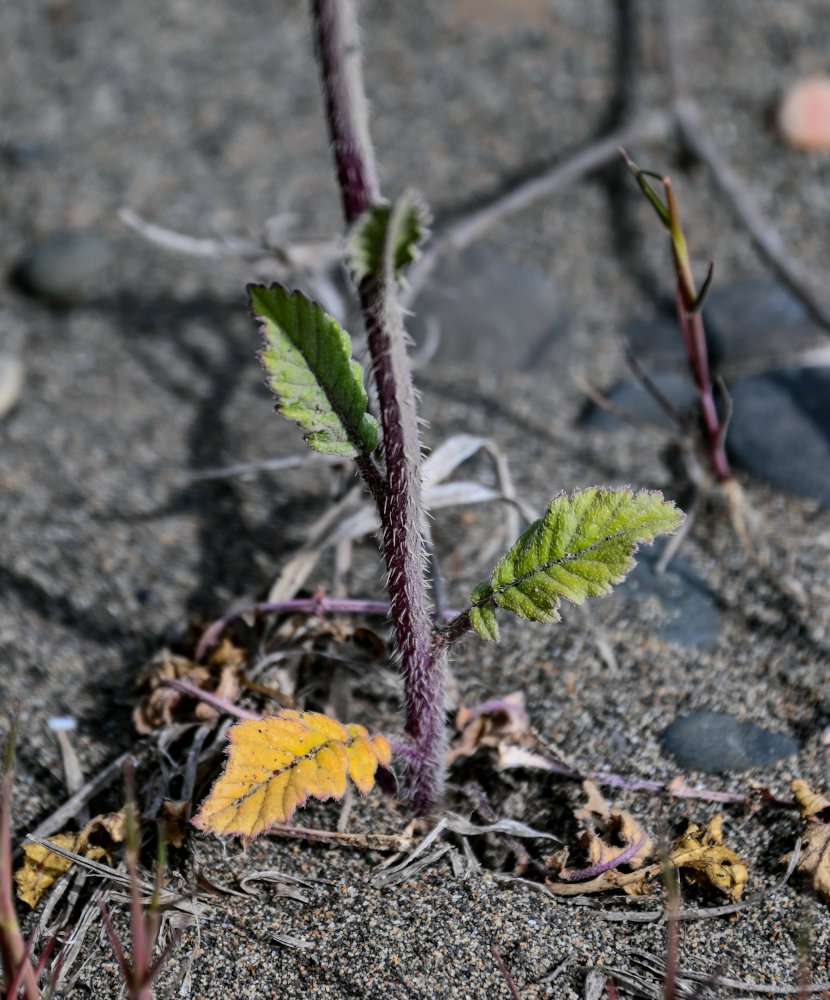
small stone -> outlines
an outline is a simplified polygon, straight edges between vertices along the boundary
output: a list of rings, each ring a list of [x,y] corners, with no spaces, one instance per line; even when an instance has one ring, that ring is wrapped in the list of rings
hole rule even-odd
[[[515,370],[529,371],[554,365],[555,345],[566,340],[569,320],[561,297],[549,274],[513,263],[496,250],[484,244],[476,244],[448,262],[419,295],[413,307],[415,315],[407,325],[417,346],[425,343],[429,321],[438,322],[440,339],[434,358],[438,362],[464,364],[472,360],[495,371]]]
[[[0,351],[0,420],[4,417],[15,405],[21,393],[24,379],[24,368],[21,360],[15,355]]]
[[[734,405],[727,441],[728,452],[734,463],[775,488],[817,500],[825,506],[830,506],[830,368],[811,367],[781,370],[736,381],[728,388]]]
[[[21,259],[12,271],[11,278],[15,285],[29,294],[56,305],[68,305],[84,301],[95,289],[96,284],[101,281],[110,259],[111,252],[106,240],[91,231],[55,234],[36,245]]]
[[[793,85],[785,96],[778,113],[778,127],[782,137],[787,144],[802,151],[824,151],[830,149],[830,78],[822,75],[801,80]]]
[[[729,368],[750,363],[756,370],[783,366],[794,354],[827,344],[826,333],[810,319],[802,303],[777,283],[765,279],[714,287],[707,297],[703,310],[710,362],[713,372],[723,369],[727,375]]]
[[[637,319],[627,323],[624,329],[624,336],[634,356],[647,372],[651,374],[657,372],[688,372],[688,359],[676,316],[672,310],[647,320]]]
[[[720,625],[720,615],[714,596],[705,582],[682,555],[676,555],[664,573],[657,575],[654,571],[661,549],[660,545],[641,549],[637,553],[637,563],[624,582],[617,589],[620,594],[644,602],[651,597],[657,597],[665,613],[663,618],[652,624],[653,631],[667,641],[689,648],[693,647],[705,651],[713,650],[717,644]]]
[[[749,721],[740,721],[727,714],[713,711],[701,710],[676,720],[662,733],[660,738],[665,752],[673,757],[681,768],[710,774],[745,771],[755,767],[767,766],[781,759],[798,753],[798,746],[789,736],[766,729]]]

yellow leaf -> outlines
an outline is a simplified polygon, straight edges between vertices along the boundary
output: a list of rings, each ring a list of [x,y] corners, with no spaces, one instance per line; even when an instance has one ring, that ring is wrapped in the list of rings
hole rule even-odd
[[[830,800],[817,793],[813,793],[808,784],[802,779],[796,779],[791,782],[791,788],[802,815],[806,820],[797,866],[798,870],[810,876],[813,887],[830,903]],[[788,854],[782,859],[784,863],[788,862],[792,855]]]
[[[58,854],[39,844],[27,843],[23,845],[24,863],[14,874],[17,885],[17,896],[33,908],[58,877],[70,869],[73,863],[70,859]],[[49,841],[72,852],[94,860],[109,859],[108,849],[99,844],[88,845],[91,835],[100,837],[103,830],[103,839],[110,845],[124,840],[124,810],[115,813],[100,814],[90,819],[82,829],[75,833],[64,832],[53,835]]]
[[[376,735],[372,740],[363,726],[346,726],[322,714],[285,710],[273,717],[240,722],[230,729],[228,755],[225,768],[193,822],[200,829],[222,835],[256,836],[275,824],[288,822],[295,810],[311,796],[323,800],[343,797],[348,775],[364,795],[372,789],[377,763],[388,764],[391,758],[391,750],[385,738]]]
[[[669,861],[691,879],[710,888],[714,887],[733,900],[740,898],[748,878],[747,867],[735,852],[722,843],[722,815],[717,814],[704,829],[691,822],[682,836],[677,839],[669,855]],[[559,895],[572,895],[622,889],[629,895],[649,894],[652,881],[660,876],[661,867],[660,863],[643,866],[643,862],[654,849],[648,837],[648,854],[639,848],[627,863],[636,870],[626,873],[610,869],[587,881],[563,882],[547,879],[546,884],[551,891]],[[610,816],[618,826],[616,837],[630,845],[638,842],[644,835],[642,829],[628,814],[613,811]],[[594,868],[613,861],[625,849],[612,846],[593,836],[587,846]],[[591,814],[598,817],[603,811],[601,797],[592,796]],[[830,843],[828,843],[827,866],[830,877]],[[560,876],[574,875],[566,869],[560,869]]]
[[[705,830],[690,822],[686,831],[677,841],[669,856],[669,860],[694,880],[702,884],[718,889],[734,901],[740,898],[748,878],[748,869],[735,852],[723,844],[722,833],[723,814],[717,814],[709,823]]]
[[[58,854],[39,844],[29,843],[23,845],[24,863],[14,874],[18,898],[35,908],[42,897],[60,875],[69,870],[73,863],[70,859]],[[49,841],[74,853],[80,853],[85,845],[79,843],[84,834],[58,833],[51,837]],[[93,846],[83,851],[86,857],[97,860],[107,855],[103,847]]]
[[[796,800],[802,818],[807,818],[820,812],[830,806],[830,800],[818,793],[813,792],[807,782],[802,779],[794,779],[791,783],[791,790]]]

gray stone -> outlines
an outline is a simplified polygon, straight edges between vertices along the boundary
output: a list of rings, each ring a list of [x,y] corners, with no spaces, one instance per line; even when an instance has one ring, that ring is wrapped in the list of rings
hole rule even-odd
[[[676,720],[661,735],[661,742],[666,753],[674,758],[681,768],[712,774],[723,772],[739,772],[755,767],[767,766],[785,757],[798,753],[799,747],[789,736],[766,729],[749,721],[740,721],[724,713],[702,710]]]
[[[782,287],[768,278],[725,286],[715,284],[706,298],[703,310],[710,367],[713,374],[749,364],[756,370],[765,366],[780,366],[795,353],[826,344],[826,334],[810,319],[801,303]],[[669,372],[688,371],[687,355],[673,309],[669,309],[650,320],[633,320],[625,326],[624,334],[636,357],[649,372]]]
[[[550,274],[515,264],[486,244],[476,244],[442,266],[416,300],[408,327],[417,346],[425,342],[428,322],[438,321],[440,340],[435,356],[435,361],[462,364],[474,362],[495,371],[514,370],[525,371],[554,366],[554,344],[566,338],[570,320]]]
[[[720,614],[713,595],[704,581],[682,555],[677,555],[664,573],[657,575],[654,568],[660,553],[659,546],[638,549],[636,566],[618,589],[619,593],[643,601],[655,595],[663,607],[666,617],[654,624],[654,631],[668,641],[686,647],[694,647],[707,651],[715,649],[720,625]]]
[[[775,488],[815,499],[825,505],[830,505],[830,368],[801,368],[784,370],[739,380],[730,387],[734,408],[727,441],[729,454],[734,463]]]
[[[89,231],[80,231],[55,234],[32,247],[13,269],[11,276],[13,283],[31,295],[57,305],[68,305],[83,301],[94,292],[96,284],[102,280],[111,256],[111,252],[107,241],[97,234]]]
[[[648,372],[688,372],[688,361],[681,333],[675,316],[671,314],[662,314],[650,320],[637,319],[628,323],[624,330],[624,335],[634,355]]]
[[[826,343],[826,335],[808,316],[802,304],[781,286],[767,279],[721,287],[716,285],[707,297],[704,312],[710,361],[713,371],[736,363],[751,361],[758,363],[778,362],[794,353]]]

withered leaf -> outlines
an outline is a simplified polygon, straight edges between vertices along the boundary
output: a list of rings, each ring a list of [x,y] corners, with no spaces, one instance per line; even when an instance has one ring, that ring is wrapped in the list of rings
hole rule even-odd
[[[713,887],[735,901],[740,898],[748,878],[747,866],[734,851],[724,844],[722,834],[723,814],[717,814],[704,829],[690,822],[685,832],[676,842],[669,856],[669,860],[694,881],[707,887]]]
[[[546,880],[547,888],[560,895],[572,895],[622,889],[630,895],[648,894],[661,873],[661,863],[644,864],[656,851],[649,837],[642,850],[638,847],[630,857],[626,856],[626,863],[635,870],[621,873],[616,867],[596,874],[597,870],[621,857],[637,842],[636,837],[645,835],[643,829],[626,813],[610,810],[611,821],[617,825],[616,838],[629,846],[619,847],[611,845],[595,834],[584,834],[592,866],[579,873],[561,867],[559,871],[560,878],[571,879],[584,875],[588,881],[566,881]],[[704,829],[690,822],[685,832],[675,841],[667,859],[689,879],[707,888],[715,888],[734,901],[740,898],[748,878],[747,867],[737,854],[722,842],[722,814],[717,814]],[[598,793],[589,799],[590,806],[581,810],[583,820],[602,817],[604,801]]]
[[[26,843],[23,847],[24,863],[14,874],[18,898],[34,907],[59,876],[71,868],[72,861],[40,844]],[[93,860],[110,859],[108,847],[123,841],[125,834],[125,821],[124,810],[114,813],[95,816],[77,833],[65,832],[54,834],[49,840],[59,846]],[[93,836],[105,843],[89,843]]]
[[[798,870],[810,876],[813,888],[830,903],[830,801],[822,795],[813,792],[809,785],[802,779],[796,779],[791,782],[791,790],[797,802],[801,815],[806,821],[801,841],[801,848],[796,866]],[[791,852],[782,859],[783,864],[788,862],[792,856]]]
[[[142,698],[132,714],[136,730],[143,735],[171,724],[175,718],[183,715],[205,722],[217,717],[217,709],[188,695],[163,684],[164,680],[183,679],[230,702],[234,702],[239,693],[239,676],[246,657],[245,651],[224,637],[205,664],[197,664],[189,658],[173,654],[169,649],[162,649],[147,666],[141,678],[150,690]]]
[[[448,751],[445,760],[447,767],[461,757],[471,756],[481,747],[498,748],[502,754],[504,745],[523,746],[530,742],[529,730],[530,726],[523,693],[517,690],[501,698],[491,700],[472,707],[461,706],[456,713],[455,727],[462,732],[457,744]]]

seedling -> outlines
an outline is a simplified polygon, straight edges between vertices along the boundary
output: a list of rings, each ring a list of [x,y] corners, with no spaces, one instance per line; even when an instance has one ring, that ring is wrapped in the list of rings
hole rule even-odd
[[[672,183],[669,177],[642,170],[621,150],[621,155],[669,234],[677,278],[675,301],[678,320],[691,372],[697,388],[710,468],[720,482],[731,480],[731,472],[725,450],[725,440],[728,422],[721,418],[714,400],[713,386],[709,368],[707,344],[701,309],[713,279],[714,265],[710,263],[701,290],[697,290]],[[649,176],[662,182],[665,193],[665,203],[648,181]]]
[[[488,641],[499,641],[497,610],[508,610],[529,621],[556,622],[561,597],[580,605],[587,597],[605,594],[631,570],[635,548],[679,527],[684,515],[655,492],[593,488],[554,498],[543,517],[530,525],[471,596],[469,606],[446,625],[436,624],[426,572],[425,509],[422,491],[422,450],[400,298],[407,266],[417,258],[427,230],[427,212],[419,199],[408,192],[390,204],[382,198],[375,171],[352,5],[344,0],[315,0],[312,7],[329,130],[348,234],[345,257],[360,299],[377,399],[377,419],[370,409],[363,370],[352,356],[350,336],[322,306],[278,284],[249,286],[250,305],[265,338],[261,358],[279,412],[299,424],[310,447],[319,452],[352,459],[378,510],[393,630],[404,683],[405,718],[402,736],[390,742],[314,713],[284,712],[270,721],[245,720],[232,728],[228,765],[193,822],[207,831],[252,836],[287,818],[310,795],[323,799],[343,795],[348,774],[363,792],[372,787],[376,768],[394,761],[399,793],[418,816],[438,805],[443,792],[445,736],[444,678],[449,649],[472,630]]]

